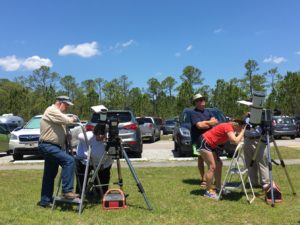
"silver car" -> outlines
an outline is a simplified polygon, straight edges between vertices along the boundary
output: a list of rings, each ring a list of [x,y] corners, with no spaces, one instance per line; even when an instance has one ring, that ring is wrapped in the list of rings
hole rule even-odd
[[[137,158],[141,158],[142,157],[143,145],[141,133],[140,128],[133,114],[130,110],[108,110],[107,115],[107,119],[111,121],[111,118],[118,118],[119,122],[118,127],[118,134],[122,141],[122,144],[125,150],[129,157]],[[85,127],[86,131],[92,131],[96,125],[100,122],[100,114],[94,112],[91,117],[90,121],[87,123]]]
[[[136,118],[139,124],[141,131],[143,140],[148,139],[149,139],[151,143],[155,142],[156,140],[160,140],[160,125],[158,120],[157,120],[153,117],[138,117]]]

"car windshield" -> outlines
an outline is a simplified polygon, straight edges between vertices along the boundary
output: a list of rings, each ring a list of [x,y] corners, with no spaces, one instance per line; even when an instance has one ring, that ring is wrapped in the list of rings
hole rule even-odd
[[[152,120],[149,118],[137,118],[138,124],[141,125],[145,123],[152,123]]]
[[[293,120],[290,118],[278,118],[277,121],[278,124],[293,124]]]
[[[173,120],[168,120],[164,123],[167,125],[174,125],[175,123],[175,121]]]
[[[40,127],[40,125],[41,117],[33,117],[24,127],[24,128],[29,129],[39,129]]]

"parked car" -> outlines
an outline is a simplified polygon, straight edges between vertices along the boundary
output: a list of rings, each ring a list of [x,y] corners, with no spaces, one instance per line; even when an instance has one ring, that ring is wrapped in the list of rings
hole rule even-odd
[[[156,140],[160,140],[160,125],[158,120],[157,120],[153,117],[138,117],[135,119],[137,119],[139,126],[141,130],[142,138],[144,140],[150,140],[151,143],[155,142]]]
[[[176,124],[176,120],[174,119],[169,119],[165,120],[165,121],[163,125],[163,135],[172,134],[173,134],[174,129]]]
[[[191,138],[190,129],[191,131],[191,113],[193,109],[189,108],[185,108],[180,115],[178,120],[174,128],[173,135],[174,146],[174,150],[177,151],[179,156],[191,156],[193,155],[192,151]],[[219,109],[215,108],[207,108],[214,116],[219,122],[220,123],[226,122],[228,121],[223,113]],[[232,155],[236,147],[236,145],[232,144],[228,141],[223,147],[224,153],[225,155],[225,153],[230,156]]]
[[[159,117],[154,117],[155,122],[159,127],[160,130],[164,129],[163,128],[163,119]]]
[[[38,150],[38,143],[40,135],[40,123],[42,116],[43,115],[37,115],[33,117],[32,117],[25,125],[24,127],[20,127],[11,132],[9,143],[9,152],[13,155],[13,159],[16,160],[22,160],[24,155],[39,155]],[[76,125],[72,125],[68,126],[68,128],[71,132],[71,134],[73,129],[75,130]],[[78,140],[77,140],[73,138],[71,143],[72,143],[73,148],[77,143],[78,145]],[[69,116],[73,116],[73,114],[66,114]]]
[[[119,137],[121,138],[123,146],[125,150],[129,157],[142,158],[143,144],[140,128],[137,121],[136,120],[134,114],[129,110],[108,110],[107,114],[108,120],[109,120],[114,117],[116,118],[118,115],[119,121],[118,127],[119,129]],[[87,131],[92,131],[96,125],[99,121],[100,114],[94,112],[91,117],[90,121],[88,123],[85,127]]]
[[[274,138],[277,139],[281,138],[283,136],[287,136],[291,138],[291,139],[295,139],[295,138],[297,135],[297,128],[295,120],[291,117],[285,116],[273,116],[272,123],[272,133]]]
[[[6,152],[8,153],[9,148],[9,144],[10,132],[9,127],[8,125],[4,123],[0,123],[0,152]]]
[[[15,116],[12,114],[2,114],[4,115],[0,116],[0,123],[5,124],[7,124],[9,131],[11,131],[18,127],[20,127],[24,125],[24,121],[23,118],[19,117],[20,116]]]
[[[33,117],[32,117],[24,127],[21,127],[11,132],[11,134],[9,144],[9,150],[12,155],[14,160],[21,160],[23,157],[23,155],[37,155],[38,153],[38,142],[40,134],[40,122],[42,115],[38,115]]]
[[[297,130],[297,135],[299,138],[300,134],[300,116],[295,116],[294,119],[296,124]]]

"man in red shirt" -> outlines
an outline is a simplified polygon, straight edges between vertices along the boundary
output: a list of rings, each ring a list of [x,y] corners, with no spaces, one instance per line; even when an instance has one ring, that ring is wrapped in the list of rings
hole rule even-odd
[[[206,185],[207,189],[204,196],[216,199],[218,194],[212,189],[212,180],[215,173],[216,184],[216,188],[220,190],[221,184],[221,179],[222,163],[217,154],[216,150],[218,145],[222,145],[228,141],[238,144],[242,139],[244,135],[246,125],[245,127],[243,120],[235,119],[233,121],[226,123],[219,124],[203,134],[203,139],[201,143],[200,150],[201,155],[203,159],[208,166],[209,169],[205,175],[206,179]],[[238,136],[235,135],[235,132],[239,132]]]

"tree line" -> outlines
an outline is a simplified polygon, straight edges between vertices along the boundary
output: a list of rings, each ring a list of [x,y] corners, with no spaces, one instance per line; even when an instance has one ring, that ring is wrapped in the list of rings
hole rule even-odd
[[[91,112],[90,107],[96,105],[103,104],[110,109],[129,109],[133,111],[136,116],[144,116],[148,115],[160,117],[165,119],[177,116],[186,107],[192,107],[192,98],[195,93],[200,93],[206,97],[208,107],[217,107],[230,117],[242,116],[245,112],[249,110],[247,106],[237,104],[237,100],[249,100],[255,91],[269,93],[266,98],[265,104],[265,108],[278,109],[285,115],[300,115],[300,104],[298,104],[300,97],[300,72],[288,72],[283,75],[279,73],[277,68],[273,68],[260,74],[258,64],[255,60],[249,59],[245,64],[245,73],[241,79],[234,78],[227,81],[223,79],[218,79],[214,87],[209,86],[204,84],[204,78],[200,69],[190,65],[183,68],[182,72],[179,76],[181,82],[177,82],[173,75],[169,75],[164,80],[160,81],[154,77],[149,78],[145,88],[133,87],[133,83],[129,80],[127,75],[122,75],[109,81],[99,77],[95,79],[87,79],[78,84],[72,75],[61,76],[56,72],[52,72],[49,67],[43,66],[26,76],[18,76],[14,80],[0,79],[0,114],[7,113],[12,113],[20,116],[27,120],[35,115],[42,114],[46,108],[53,103],[56,96],[61,95],[69,95],[75,104],[71,109],[72,113],[76,114],[82,119],[89,119]]]

